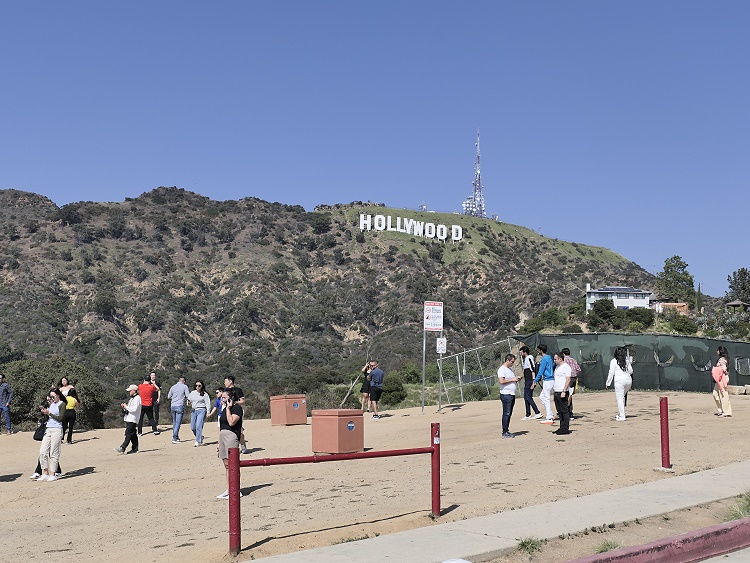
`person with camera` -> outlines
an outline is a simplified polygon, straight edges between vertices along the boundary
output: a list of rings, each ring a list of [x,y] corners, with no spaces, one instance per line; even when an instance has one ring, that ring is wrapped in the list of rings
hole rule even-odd
[[[37,481],[54,481],[58,479],[56,475],[60,456],[60,448],[62,440],[62,424],[65,408],[64,395],[57,387],[49,392],[50,402],[48,407],[40,407],[40,412],[49,416],[46,427],[39,454],[41,472],[41,476],[37,478]]]
[[[121,407],[126,425],[125,434],[125,439],[121,446],[113,449],[119,454],[123,454],[130,443],[131,447],[129,453],[137,453],[139,445],[137,426],[140,420],[142,408],[141,399],[138,393],[138,386],[132,384],[126,390],[129,394],[129,398],[127,403],[121,403]]]
[[[382,393],[384,373],[379,367],[378,361],[369,361],[370,370],[367,376],[367,378],[370,384],[369,399],[373,412],[372,419],[378,420],[380,416],[378,412],[378,403]]]
[[[228,500],[229,494],[228,449],[239,447],[242,430],[243,406],[239,404],[236,390],[233,387],[222,391],[222,400],[225,406],[219,418],[220,427],[218,453],[218,457],[222,460],[226,471],[227,489],[215,498],[219,499]]]
[[[37,441],[43,441],[46,428],[47,421],[49,417],[43,414],[43,409],[48,408],[52,401],[52,397],[48,394],[39,406],[42,417],[39,422],[39,426],[34,434],[33,439]],[[35,480],[42,476],[41,457],[38,455],[36,468],[29,478]],[[59,478],[62,474],[62,469],[58,458],[57,470],[54,475]]]

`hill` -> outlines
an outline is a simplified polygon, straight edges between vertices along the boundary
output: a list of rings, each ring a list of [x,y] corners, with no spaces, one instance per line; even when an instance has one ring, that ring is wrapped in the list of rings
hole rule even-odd
[[[553,305],[565,306],[580,298],[586,285],[623,284],[653,289],[654,277],[629,260],[606,249],[544,237],[525,227],[457,215],[389,209],[379,204],[358,202],[320,207],[309,213],[304,208],[248,198],[237,201],[216,201],[182,189],[162,187],[119,203],[78,202],[59,207],[45,197],[15,190],[0,190],[0,218],[2,222],[0,314],[0,335],[12,349],[22,350],[28,359],[60,355],[84,365],[97,374],[107,388],[118,390],[152,369],[169,378],[181,372],[190,379],[201,376],[211,384],[230,372],[249,388],[302,391],[323,383],[344,381],[361,366],[367,354],[380,358],[390,370],[421,359],[422,305],[425,300],[445,301],[445,324],[449,353],[510,332],[520,317]]]

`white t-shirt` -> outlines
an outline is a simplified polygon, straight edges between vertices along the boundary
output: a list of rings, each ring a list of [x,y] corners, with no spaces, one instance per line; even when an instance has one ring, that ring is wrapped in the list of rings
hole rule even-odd
[[[553,388],[555,392],[562,392],[567,390],[565,384],[567,378],[571,377],[571,366],[564,362],[555,368],[554,375],[554,386]]]
[[[504,365],[501,365],[497,372],[498,378],[508,379],[512,379],[516,377],[515,373],[509,368]],[[511,383],[500,384],[500,394],[515,395],[516,391],[516,382],[509,382]]]

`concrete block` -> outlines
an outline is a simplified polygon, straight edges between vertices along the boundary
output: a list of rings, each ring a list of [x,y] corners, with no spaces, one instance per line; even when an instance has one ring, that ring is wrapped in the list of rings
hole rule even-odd
[[[746,394],[746,390],[745,386],[738,386],[728,385],[727,388],[727,392],[731,395],[744,395]]]

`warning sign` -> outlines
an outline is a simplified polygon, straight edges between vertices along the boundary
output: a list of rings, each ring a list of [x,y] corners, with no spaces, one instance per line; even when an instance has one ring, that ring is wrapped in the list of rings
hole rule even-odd
[[[429,302],[424,302],[424,331],[443,331],[443,302]]]

